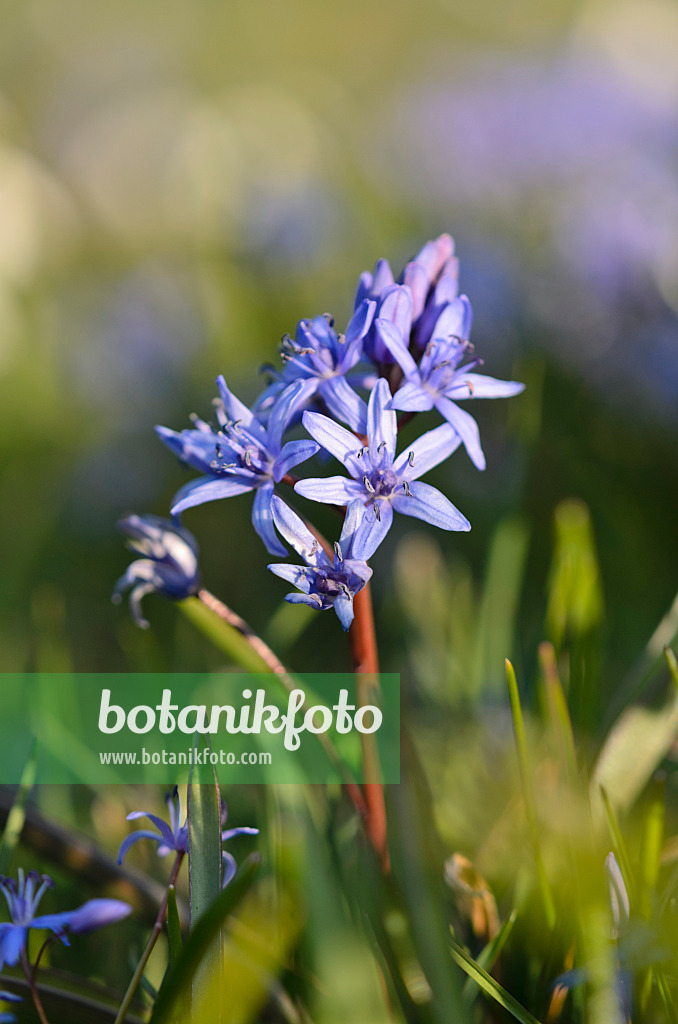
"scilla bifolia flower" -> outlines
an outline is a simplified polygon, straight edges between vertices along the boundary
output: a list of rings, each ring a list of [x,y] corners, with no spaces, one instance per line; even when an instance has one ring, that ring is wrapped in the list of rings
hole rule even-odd
[[[271,554],[284,555],[288,553],[278,540],[272,523],[270,507],[275,485],[294,467],[317,453],[318,445],[306,439],[282,443],[283,434],[296,408],[304,382],[298,381],[285,391],[272,410],[267,426],[263,425],[252,412],[230,392],[221,375],[217,381],[221,397],[215,404],[218,430],[196,417],[195,428],[176,432],[164,427],[155,428],[159,437],[181,460],[204,474],[181,488],[174,497],[171,512],[177,516],[186,509],[209,501],[230,497],[251,491],[255,492],[251,523]]]
[[[133,619],[141,628],[148,628],[149,624],[141,613],[141,600],[147,594],[156,592],[175,600],[183,599],[197,592],[201,586],[198,568],[198,545],[190,531],[169,520],[153,515],[130,515],[118,523],[118,528],[128,536],[127,547],[145,557],[133,562],[115,584],[112,601],[119,603],[125,590],[131,590],[129,601]]]
[[[12,966],[16,965],[27,946],[29,929],[46,929],[51,931],[68,946],[67,933],[85,933],[120,920],[130,914],[132,909],[127,903],[114,899],[90,899],[73,911],[36,916],[37,909],[46,890],[54,886],[50,877],[31,870],[25,877],[23,870],[19,869],[18,880],[0,876],[0,889],[6,901],[11,919],[9,923],[0,923],[0,971],[5,964]]]
[[[390,406],[391,396],[387,381],[381,377],[371,393],[368,408],[367,446],[363,447],[355,436],[324,415],[308,412],[303,417],[304,426],[315,440],[343,464],[351,477],[308,478],[295,484],[296,492],[315,501],[344,505],[357,498],[367,506],[366,518],[372,552],[378,547],[392,525],[394,510],[426,521],[443,529],[455,531],[469,531],[471,525],[463,514],[437,489],[418,480],[420,476],[446,459],[461,443],[455,428],[445,424],[422,435],[396,458],[397,427],[396,414]]]
[[[275,496],[272,506],[275,525],[283,536],[306,562],[306,566],[287,564],[269,564],[269,570],[297,587],[300,593],[287,594],[285,600],[291,603],[303,603],[320,610],[334,609],[344,629],[348,630],[353,619],[353,599],[371,577],[372,571],[365,560],[373,554],[376,547],[375,538],[366,527],[365,509],[361,500],[349,502],[339,541],[334,545],[334,558],[330,559],[300,517],[279,498]]]

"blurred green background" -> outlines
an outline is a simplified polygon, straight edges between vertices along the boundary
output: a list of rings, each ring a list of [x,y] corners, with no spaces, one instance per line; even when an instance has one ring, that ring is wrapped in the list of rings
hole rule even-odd
[[[406,671],[412,635],[398,625],[409,587],[423,585],[399,540],[446,564],[451,584],[444,613],[459,624],[453,655],[466,675],[463,623],[498,542],[512,559],[517,630],[476,672],[500,679],[504,653],[529,662],[543,631],[543,605],[552,554],[554,508],[562,498],[579,497],[589,506],[603,580],[609,695],[675,596],[678,543],[676,536],[678,229],[675,31],[678,13],[673,2],[434,2],[332,5],[307,2],[85,2],[4,4],[0,56],[0,320],[2,592],[0,663],[6,671],[58,664],[66,649],[78,669],[200,668],[209,656],[161,600],[148,601],[154,630],[143,636],[109,600],[111,586],[126,564],[114,521],[128,510],[163,512],[185,476],[151,431],[157,421],[181,429],[192,410],[207,416],[218,371],[244,399],[253,399],[263,383],[255,372],[299,318],[328,310],[345,323],[358,274],[383,254],[399,267],[429,237],[447,229],[456,237],[463,285],[475,308],[474,340],[490,374],[518,376],[529,384],[522,399],[477,407],[489,465],[481,476],[460,452],[437,475],[437,481],[474,523],[470,536],[443,535],[405,522],[376,561],[375,589],[386,667]],[[266,555],[249,528],[248,498],[203,507],[185,517],[202,545],[206,582],[283,649],[303,622],[304,632],[287,656],[301,669],[318,668],[335,624],[289,609],[276,618],[282,590],[265,569]]]

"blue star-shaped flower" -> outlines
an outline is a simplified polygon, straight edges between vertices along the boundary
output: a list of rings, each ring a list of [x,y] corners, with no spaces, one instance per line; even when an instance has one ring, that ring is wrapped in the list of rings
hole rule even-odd
[[[373,553],[376,547],[375,539],[365,527],[365,509],[360,499],[349,503],[339,541],[335,544],[333,560],[329,558],[300,517],[276,495],[272,504],[274,521],[278,530],[305,561],[306,567],[290,564],[269,564],[269,570],[297,587],[302,592],[289,594],[284,599],[291,603],[303,603],[320,610],[334,609],[344,629],[348,630],[353,619],[353,598],[365,585],[373,573],[366,561]]]
[[[415,361],[401,333],[388,321],[377,320],[375,328],[380,338],[403,370],[405,380],[392,399],[391,408],[403,411],[427,411],[435,407],[456,430],[474,464],[480,469],[485,469],[485,458],[481,447],[477,423],[470,414],[458,407],[456,401],[477,398],[497,398],[514,396],[524,390],[524,384],[513,381],[502,381],[473,371],[482,361],[478,359],[463,363],[474,352],[468,340],[472,321],[472,310],[467,297],[461,296],[446,304],[436,322],[419,364]]]
[[[147,593],[156,592],[175,600],[183,599],[197,592],[201,586],[198,568],[198,546],[192,533],[174,522],[154,515],[131,515],[120,521],[117,527],[130,538],[126,546],[145,557],[133,561],[114,586],[113,601],[117,603],[121,601],[124,591],[131,588],[130,607],[133,619],[141,628],[148,628],[149,622],[142,616],[140,602]]]
[[[224,378],[220,376],[217,381],[220,393],[216,406],[219,428],[215,430],[202,420],[195,418],[195,428],[176,432],[164,427],[155,427],[159,437],[184,462],[205,474],[184,486],[174,497],[171,512],[176,515],[193,506],[251,491],[255,492],[252,516],[253,525],[270,554],[285,555],[287,551],[278,540],[272,523],[270,507],[275,485],[295,466],[311,457],[318,451],[318,445],[306,439],[282,443],[283,434],[295,409],[305,382],[297,381],[283,394],[273,408],[267,426],[263,425],[252,412],[229,391]]]
[[[392,523],[394,510],[426,521],[443,529],[468,531],[471,525],[458,509],[437,489],[418,480],[420,476],[447,458],[460,444],[459,434],[452,426],[445,424],[422,435],[404,452],[396,457],[397,427],[396,414],[391,407],[391,396],[387,381],[381,377],[372,391],[368,404],[367,447],[360,447],[355,436],[322,414],[308,412],[303,415],[303,424],[314,439],[344,465],[351,477],[312,478],[300,481],[294,486],[297,493],[320,502],[344,505],[357,498],[367,505],[366,521],[373,552],[386,535]]]
[[[282,372],[269,369],[275,379],[264,391],[257,402],[256,408],[261,414],[274,409],[277,403],[284,400],[289,388],[300,382],[290,412],[290,418],[306,407],[317,394],[332,414],[355,430],[365,432],[366,404],[347,382],[346,376],[361,359],[363,340],[373,320],[376,304],[366,299],[358,305],[344,335],[336,333],[331,316],[321,316],[298,322],[294,340],[287,334],[283,339],[281,356],[284,366]]]
[[[49,929],[68,945],[66,933],[84,933],[117,921],[127,916],[132,908],[125,902],[113,899],[90,899],[74,910],[59,913],[36,916],[38,906],[46,890],[53,887],[52,878],[30,871],[27,875],[19,868],[18,880],[0,876],[0,889],[6,901],[11,918],[10,922],[0,924],[0,971],[7,964],[12,967],[19,961],[22,951],[27,947],[29,929]]]

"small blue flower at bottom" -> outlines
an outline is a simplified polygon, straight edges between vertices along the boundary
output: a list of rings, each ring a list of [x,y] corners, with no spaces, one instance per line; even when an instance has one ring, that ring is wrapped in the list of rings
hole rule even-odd
[[[122,919],[130,914],[132,909],[128,903],[114,899],[91,899],[72,911],[36,916],[38,906],[46,890],[53,887],[52,879],[46,875],[40,875],[35,871],[30,871],[27,875],[19,868],[17,880],[2,876],[0,880],[0,890],[5,898],[11,918],[10,922],[0,924],[0,971],[6,965],[15,966],[27,945],[29,929],[49,929],[68,946],[67,933],[84,933]]]
[[[181,825],[182,805],[177,786],[167,795],[166,800],[168,808],[169,823],[150,812],[139,811],[128,814],[127,820],[137,820],[146,816],[159,831],[140,830],[129,835],[120,845],[117,864],[121,864],[129,848],[136,842],[142,839],[148,839],[158,844],[157,855],[163,857],[172,852],[185,854],[188,850],[188,821],[186,817]],[[227,886],[235,874],[237,865],[232,855],[226,851],[222,851],[223,864],[223,888]],[[248,827],[237,827],[221,831],[222,843],[238,835],[258,835],[259,829]],[[221,822],[223,826],[226,822],[228,814],[225,803],[222,808]]]
[[[277,496],[272,501],[272,512],[276,528],[305,561],[306,567],[289,564],[268,564],[269,571],[295,585],[301,592],[286,595],[285,600],[291,603],[303,603],[320,610],[334,609],[344,629],[348,630],[353,619],[353,598],[370,579],[372,572],[366,561],[374,552],[376,545],[370,538],[370,531],[366,529],[365,507],[359,499],[348,504],[340,539],[335,544],[333,561],[328,557],[301,518]]]
[[[118,523],[118,528],[128,536],[127,548],[144,556],[133,562],[115,584],[112,600],[116,603],[121,602],[124,591],[131,588],[129,603],[133,620],[142,628],[148,628],[149,624],[142,614],[140,604],[143,597],[154,591],[174,600],[183,599],[198,592],[200,585],[200,577],[198,567],[198,545],[192,534],[177,523],[155,515],[130,515]]]
[[[21,997],[15,994],[5,991],[0,991],[0,1002],[4,1002],[17,1003],[22,1001]],[[15,1024],[17,1019],[14,1014],[6,1012],[0,1012],[0,1024]]]

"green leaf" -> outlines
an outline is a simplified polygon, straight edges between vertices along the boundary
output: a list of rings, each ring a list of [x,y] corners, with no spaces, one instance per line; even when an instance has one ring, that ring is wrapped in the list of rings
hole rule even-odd
[[[191,929],[219,895],[221,890],[222,866],[221,837],[221,813],[218,783],[212,766],[192,765],[188,788],[188,844],[190,911]]]
[[[0,875],[7,875],[13,854],[22,833],[26,815],[25,810],[27,801],[35,781],[37,764],[37,751],[35,741],[23,770],[13,804],[8,814],[0,845]]]
[[[518,913],[514,908],[502,927],[495,937],[485,946],[479,955],[476,962],[478,966],[489,973],[494,966],[513,928]],[[464,986],[463,993],[464,999],[471,1003],[477,993],[477,984],[470,977]]]
[[[527,1010],[482,968],[455,940],[451,939],[451,953],[454,960],[483,991],[505,1009],[522,1024],[539,1024],[538,1020]]]
[[[271,672],[265,661],[256,652],[239,631],[223,620],[196,597],[191,597],[178,602],[178,606],[187,618],[216,646],[229,656],[233,663],[248,672]]]
[[[556,920],[556,911],[542,857],[538,822],[532,788],[532,779],[527,740],[515,672],[510,661],[506,658],[506,672],[519,766],[524,801],[535,861],[540,891],[546,919],[549,929],[553,930]]]
[[[183,944],[180,919],[177,906],[176,891],[174,886],[170,886],[168,890],[167,915],[167,923],[168,939],[170,962],[170,968],[176,964],[180,957],[183,950]]]
[[[225,921],[240,903],[252,884],[260,863],[259,854],[253,854],[246,860],[229,885],[203,914],[193,929],[176,964],[171,970],[159,995],[149,1024],[163,1024],[172,1020],[172,1008],[190,988],[196,972]]]

